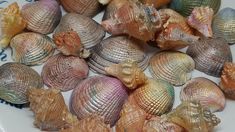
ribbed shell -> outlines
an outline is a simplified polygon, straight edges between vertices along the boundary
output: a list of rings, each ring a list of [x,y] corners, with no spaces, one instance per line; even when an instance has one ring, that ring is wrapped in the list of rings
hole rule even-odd
[[[72,30],[77,32],[81,40],[82,45],[83,43],[84,48],[91,48],[96,45],[100,43],[104,37],[105,36],[105,32],[101,26],[96,22],[90,18],[87,17],[79,14],[72,13],[68,13],[62,17],[61,21],[57,28],[55,32],[57,33],[58,32],[70,31]]]
[[[159,79],[165,80],[169,82],[174,85],[182,85],[186,83],[190,78],[191,80],[191,73],[194,69],[195,67],[195,63],[193,59],[191,57],[184,53],[171,51],[164,51],[166,52],[162,52],[158,53],[151,58],[150,63],[149,69],[151,74],[154,78]]]
[[[69,56],[65,56],[61,54],[57,54],[49,59],[43,67],[42,72],[42,77],[45,84],[49,87],[55,88],[60,90],[63,91],[67,91],[75,88],[79,82],[86,78],[88,75],[89,70],[88,66],[85,61],[85,60],[78,58],[80,57]]]
[[[54,31],[54,30],[59,23],[62,16],[61,10],[56,0],[41,0],[33,3],[29,3],[23,6],[22,10],[22,14],[23,18],[27,21],[27,28],[28,30],[44,34],[48,34]]]
[[[95,114],[103,117],[105,122],[105,123],[110,124],[112,127],[118,119],[119,118],[119,114],[122,108],[122,106],[127,98],[127,93],[125,90],[125,86],[118,80],[117,79],[103,76],[93,76],[81,82],[73,92],[70,99],[70,109],[73,113],[77,115],[78,119],[83,119],[87,117],[92,114]]]
[[[12,39],[10,45],[12,49],[12,58],[14,61],[22,63],[26,65],[37,65],[42,63],[46,61],[49,57],[53,55],[54,51],[54,44],[51,39],[47,36],[41,34],[30,32],[26,32],[28,33],[23,33],[16,36]]]
[[[188,47],[187,52],[187,54],[193,58],[195,62],[196,66],[196,69],[205,73],[212,76],[219,77],[220,77],[224,63],[227,62],[232,62],[232,56],[231,51],[229,46],[225,40],[221,38],[203,38],[198,41],[196,41]]]
[[[10,63],[6,63],[0,66],[0,99],[2,99],[13,104],[23,104],[28,103],[27,92],[28,89],[37,88],[41,88],[43,87],[43,83],[41,78],[39,74],[35,71],[29,67],[19,63],[15,63],[11,62]]]
[[[232,44],[235,43],[235,10],[231,8],[225,8],[223,9],[214,17],[212,27],[213,31],[215,36],[222,37],[227,40],[227,42]]]
[[[97,72],[100,73],[105,74],[104,68],[109,66],[112,64],[116,64],[124,61],[128,59],[131,59],[137,62],[138,66],[143,70],[147,68],[149,59],[149,56],[146,54],[144,45],[141,41],[125,36],[113,36],[115,37],[110,37],[104,40],[98,45],[94,48],[94,51],[89,59],[88,64],[92,70]]]
[[[225,97],[223,93],[220,89],[215,83],[210,80],[205,78],[199,77],[200,78],[195,78],[186,83],[183,87],[180,94],[180,97],[182,101],[199,101],[204,109],[208,109],[212,112],[221,111],[224,109],[225,105]]]

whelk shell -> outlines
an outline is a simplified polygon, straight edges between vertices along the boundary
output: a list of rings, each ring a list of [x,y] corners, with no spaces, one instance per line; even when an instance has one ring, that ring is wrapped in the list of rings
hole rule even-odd
[[[37,65],[42,63],[46,61],[49,57],[53,55],[54,51],[54,44],[50,38],[44,35],[36,33],[30,32],[25,32],[27,33],[22,33],[17,35],[11,40],[10,45],[12,49],[12,58],[14,61],[22,63],[26,65]]]
[[[159,79],[165,80],[169,82],[174,85],[179,86],[177,85],[182,85],[188,81],[190,78],[191,80],[191,73],[194,69],[195,67],[195,63],[193,59],[191,57],[184,53],[173,51],[166,51],[158,53],[151,58],[150,63],[149,69],[151,74],[154,78]]]
[[[27,95],[27,91],[28,89],[37,88],[41,88],[43,87],[43,83],[41,78],[39,74],[35,71],[29,67],[19,63],[15,63],[11,62],[12,63],[6,63],[0,66],[0,98],[7,102],[14,104],[24,104],[28,103]]]
[[[37,32],[43,34],[48,34],[53,32],[56,27],[59,23],[60,19],[61,19],[62,15],[58,2],[55,0],[41,0],[33,3],[29,3],[23,6],[22,9],[22,14],[23,18],[27,21],[27,29],[31,31]]]
[[[180,97],[182,101],[199,101],[203,108],[206,109],[210,110],[212,112],[221,111],[224,109],[225,105],[225,97],[223,93],[220,89],[215,83],[210,80],[205,78],[199,77],[200,78],[195,78],[186,83],[183,87],[180,94]]]

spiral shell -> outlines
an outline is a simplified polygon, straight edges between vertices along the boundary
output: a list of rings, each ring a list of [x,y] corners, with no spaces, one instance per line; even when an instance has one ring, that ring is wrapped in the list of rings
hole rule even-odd
[[[70,30],[77,32],[77,33],[81,40],[81,44],[85,47],[83,48],[91,48],[97,44],[98,44],[101,42],[105,35],[105,32],[101,26],[96,22],[90,18],[87,17],[79,14],[71,13],[67,13],[69,14],[64,15],[61,20],[55,32],[57,32],[54,34],[60,33],[58,32],[72,31]]]
[[[203,108],[206,109],[210,110],[212,112],[221,111],[224,109],[225,105],[225,97],[223,93],[220,89],[215,83],[210,80],[205,78],[199,77],[200,78],[195,78],[186,83],[183,87],[180,94],[180,97],[182,101],[199,101]]]
[[[54,44],[50,38],[44,35],[36,33],[30,32],[26,32],[28,33],[22,33],[17,35],[11,40],[10,45],[12,49],[12,58],[14,61],[22,63],[26,65],[37,65],[42,63],[46,61],[49,57],[53,55],[54,51]]]
[[[59,5],[56,0],[41,0],[33,3],[29,3],[23,6],[22,9],[22,14],[23,18],[27,21],[27,29],[31,31],[37,32],[43,34],[48,34],[53,32],[56,27],[59,23],[60,19],[61,19],[62,15]]]
[[[193,59],[191,57],[184,53],[173,51],[164,51],[166,52],[162,52],[158,53],[152,57],[150,61],[150,65],[149,69],[152,76],[157,79],[162,79],[167,81],[174,85],[179,86],[177,85],[182,85],[188,81],[190,78],[191,80],[191,73],[194,69],[195,67],[195,63]]]
[[[0,66],[0,99],[2,99],[7,102],[14,104],[24,104],[28,103],[27,94],[27,90],[34,88],[41,88],[43,87],[43,83],[41,78],[39,74],[35,71],[29,67],[19,63],[15,63],[11,62],[10,63],[6,63]]]
[[[212,76],[219,77],[220,77],[224,63],[227,62],[232,62],[232,56],[231,51],[229,46],[224,39],[220,38],[203,38],[198,41],[196,41],[188,47],[187,52],[187,54],[193,58],[195,62],[196,66],[196,69],[205,73]]]

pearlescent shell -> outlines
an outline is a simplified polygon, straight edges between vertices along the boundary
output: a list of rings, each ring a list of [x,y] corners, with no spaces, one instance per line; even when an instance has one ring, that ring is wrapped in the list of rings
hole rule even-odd
[[[103,117],[104,118],[104,122],[113,126],[118,119],[122,106],[127,98],[127,92],[125,91],[126,87],[118,80],[117,79],[103,76],[93,76],[81,82],[73,92],[70,99],[70,109],[73,113],[77,115],[78,119],[83,119],[87,117],[92,114],[95,114]]]
[[[22,64],[13,62],[9,62],[11,63],[6,63],[0,66],[0,98],[7,102],[9,102],[13,104],[23,104],[28,103],[27,95],[27,91],[28,89],[37,88],[41,88],[43,87],[43,83],[41,78],[39,74],[31,68]]]
[[[57,1],[55,0],[41,0],[31,3],[29,3],[23,6],[22,9],[22,14],[23,18],[27,21],[27,29],[31,31],[36,32],[43,34],[48,34],[53,32],[56,27],[59,23],[62,16],[61,10]]]
[[[149,59],[149,57],[146,53],[146,48],[142,42],[138,40],[124,36],[114,36],[108,38],[104,40],[98,45],[94,48],[94,51],[89,59],[88,64],[93,71],[100,73],[105,74],[104,68],[110,66],[110,65],[119,63],[124,61],[128,59],[132,59],[132,60],[136,61],[137,65],[143,70],[147,68]]]
[[[194,43],[189,46],[186,53],[194,59],[196,65],[196,69],[209,75],[217,77],[220,77],[224,63],[227,62],[232,62],[232,56],[231,51],[229,46],[225,40],[221,38],[202,38],[198,41],[195,41]]]
[[[222,37],[227,40],[227,42],[231,44],[235,43],[235,9],[229,8],[225,8],[223,9],[214,17],[212,26],[213,30],[215,36]]]
[[[88,66],[85,61],[85,60],[78,58],[80,57],[69,56],[65,56],[61,54],[57,54],[49,59],[43,67],[42,72],[42,77],[45,84],[49,87],[58,89],[62,91],[67,91],[75,88],[79,82],[86,78],[88,75],[89,70]]]
[[[151,58],[150,63],[149,70],[151,74],[154,78],[159,79],[165,80],[176,86],[185,84],[187,81],[191,79],[191,73],[194,69],[195,67],[195,63],[193,59],[191,57],[184,53],[173,51],[166,51],[158,53]]]
[[[54,44],[50,38],[44,35],[36,33],[30,32],[25,32],[27,33],[22,33],[15,36],[11,41],[10,45],[12,49],[12,58],[14,61],[22,63],[26,65],[36,65],[41,64],[46,61],[49,57],[53,55],[54,51]]]
[[[203,108],[206,109],[210,110],[212,112],[221,111],[224,109],[225,105],[225,97],[223,93],[220,89],[215,83],[210,80],[205,78],[199,77],[200,78],[195,78],[187,82],[183,87],[180,93],[180,99],[183,101],[199,101]]]
[[[100,43],[104,37],[105,36],[105,32],[101,26],[96,22],[90,18],[87,17],[79,14],[71,13],[67,13],[69,14],[64,15],[61,20],[55,32],[55,34],[60,32],[71,31],[71,30],[77,32],[79,37],[80,37],[82,45],[85,47],[83,48],[91,48],[96,45]]]

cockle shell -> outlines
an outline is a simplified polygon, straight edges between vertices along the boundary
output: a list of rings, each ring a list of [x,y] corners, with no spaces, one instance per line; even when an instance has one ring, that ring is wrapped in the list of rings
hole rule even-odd
[[[19,63],[8,62],[10,63],[6,63],[0,66],[0,98],[7,102],[14,104],[24,104],[28,103],[27,94],[27,90],[34,88],[42,88],[43,86],[43,82],[39,74],[35,71],[29,67]]]
[[[26,23],[25,21],[20,14],[20,10],[18,4],[15,2],[7,7],[7,8],[0,10],[0,44],[0,49],[6,48],[9,44],[12,37],[21,32],[26,27]]]
[[[34,124],[37,127],[42,130],[49,131],[59,131],[57,130],[68,128],[72,126],[78,121],[76,117],[70,113],[66,105],[63,97],[59,90],[53,89],[47,89],[49,90],[43,89],[30,89],[28,92],[28,98],[30,103],[30,107],[32,111],[33,111],[35,115],[35,119]]]
[[[88,66],[85,61],[85,60],[78,58],[80,57],[69,56],[65,56],[61,54],[57,54],[49,59],[43,67],[42,72],[42,77],[45,84],[49,87],[55,88],[60,90],[63,91],[67,91],[75,88],[79,82],[86,78],[88,75],[89,70]]]
[[[49,57],[53,55],[54,51],[54,44],[50,38],[44,35],[36,33],[30,32],[25,32],[27,33],[22,33],[17,35],[11,40],[10,45],[12,49],[12,58],[14,61],[22,63],[26,65],[37,65],[42,63],[46,61]]]
[[[95,114],[103,117],[104,118],[104,122],[113,126],[118,119],[122,106],[127,98],[127,92],[125,91],[126,87],[118,80],[117,79],[104,76],[93,76],[81,82],[73,92],[70,99],[70,109],[73,113],[77,115],[78,119],[82,119],[87,117],[92,114]]]
[[[195,67],[195,63],[193,59],[189,56],[187,54],[175,51],[166,51],[158,53],[151,58],[150,63],[149,69],[152,76],[157,79],[162,79],[167,81],[174,85],[179,86],[177,85],[182,85],[188,81],[190,78],[191,80],[191,73],[194,69]]]
[[[200,78],[195,78],[187,82],[183,87],[180,94],[180,97],[182,101],[199,101],[203,108],[206,109],[210,110],[212,112],[221,111],[224,109],[225,105],[225,97],[223,93],[220,89],[215,83],[210,80],[205,78],[199,77]]]
[[[221,38],[202,38],[198,41],[196,41],[188,47],[187,52],[187,54],[193,58],[195,62],[196,66],[196,69],[205,73],[212,76],[219,77],[220,77],[224,63],[227,62],[232,62],[232,56],[231,51],[229,46],[225,40]]]
[[[105,32],[101,26],[96,22],[90,18],[87,17],[79,14],[71,13],[67,13],[69,14],[64,15],[61,20],[55,32],[55,34],[62,32],[69,31],[76,31],[81,40],[81,43],[86,49],[91,48],[97,44],[98,44],[101,42],[105,35]]]
[[[57,1],[55,0],[42,0],[31,3],[29,3],[23,6],[22,9],[22,14],[23,18],[27,21],[27,29],[31,31],[36,32],[43,34],[47,34],[52,33],[58,24],[62,16],[61,10]]]
[[[89,59],[88,64],[92,70],[97,72],[100,73],[105,74],[104,68],[110,66],[110,65],[119,63],[128,59],[133,59],[138,65],[142,70],[146,69],[148,65],[149,57],[146,53],[146,48],[142,42],[136,39],[127,37],[128,36],[114,36],[108,38],[104,40],[98,45],[95,47],[93,52],[90,58]]]

